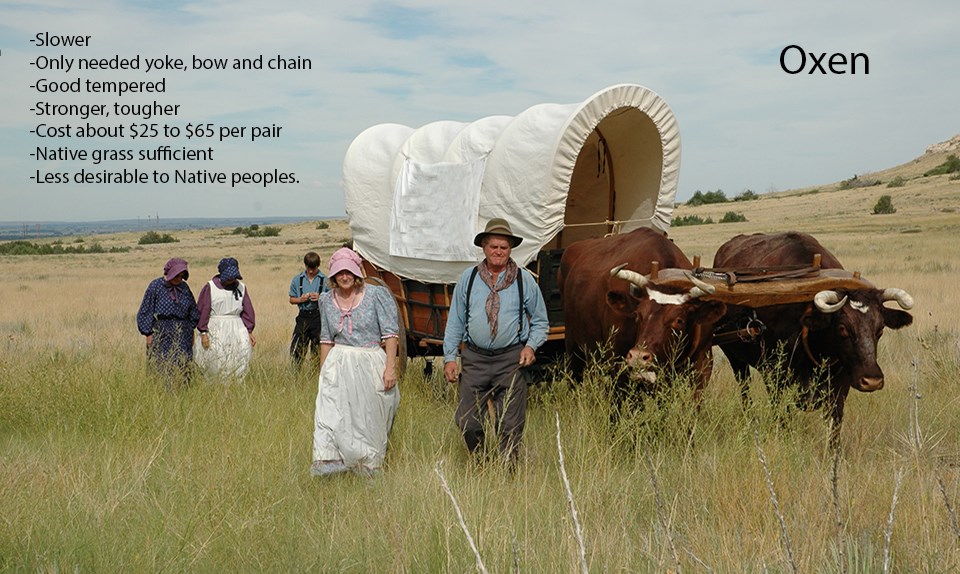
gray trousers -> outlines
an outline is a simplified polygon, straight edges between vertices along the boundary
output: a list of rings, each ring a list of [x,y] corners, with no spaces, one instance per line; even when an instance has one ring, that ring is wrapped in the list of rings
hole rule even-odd
[[[482,420],[488,411],[488,400],[494,414],[494,427],[499,439],[499,451],[510,458],[516,455],[524,427],[528,393],[529,373],[519,367],[519,358],[523,345],[519,344],[502,353],[490,356],[478,353],[466,347],[462,351],[462,371],[459,386],[460,400],[455,416],[455,422],[462,432],[467,448],[473,453],[482,446],[485,434]]]

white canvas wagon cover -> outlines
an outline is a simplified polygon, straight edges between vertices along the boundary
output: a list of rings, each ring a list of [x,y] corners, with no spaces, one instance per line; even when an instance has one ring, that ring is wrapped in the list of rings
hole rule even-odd
[[[438,121],[416,129],[398,124],[378,124],[362,132],[351,144],[344,159],[343,178],[345,205],[356,251],[372,263],[403,278],[429,283],[454,283],[465,268],[483,258],[481,250],[473,245],[473,237],[493,218],[502,216],[525,241],[512,252],[519,265],[527,264],[543,249],[560,248],[580,239],[647,226],[669,229],[679,174],[680,152],[679,128],[671,110],[659,95],[641,85],[623,84],[604,89],[579,104],[538,104],[514,116],[491,116],[469,123]]]

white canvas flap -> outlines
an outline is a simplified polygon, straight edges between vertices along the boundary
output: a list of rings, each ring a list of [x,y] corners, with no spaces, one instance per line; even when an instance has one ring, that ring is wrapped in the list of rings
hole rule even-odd
[[[404,162],[397,180],[390,223],[389,252],[391,256],[414,258],[435,261],[450,261],[473,262],[476,258],[476,249],[473,245],[481,187],[486,161],[486,156],[464,163],[420,163],[408,158]]]

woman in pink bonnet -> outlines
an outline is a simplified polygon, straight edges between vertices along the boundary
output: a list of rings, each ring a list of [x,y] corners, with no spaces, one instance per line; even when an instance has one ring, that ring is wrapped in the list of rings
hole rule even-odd
[[[362,475],[371,475],[380,471],[385,457],[388,437],[399,400],[396,354],[398,342],[398,310],[391,292],[387,288],[364,283],[360,256],[349,248],[341,248],[329,258],[329,279],[331,290],[322,294],[319,303],[321,316],[320,357],[321,366],[316,403],[312,476],[329,476],[350,470]]]

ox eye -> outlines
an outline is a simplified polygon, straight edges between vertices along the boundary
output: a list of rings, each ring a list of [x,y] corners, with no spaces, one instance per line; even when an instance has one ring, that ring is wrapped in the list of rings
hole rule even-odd
[[[676,318],[672,323],[671,328],[674,330],[681,330],[683,326],[683,322],[681,318]]]
[[[848,330],[846,326],[842,324],[840,324],[838,330],[840,336],[845,338],[849,338],[850,335]]]

